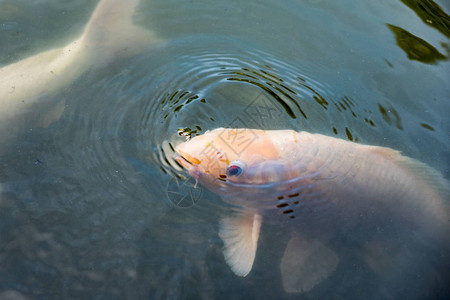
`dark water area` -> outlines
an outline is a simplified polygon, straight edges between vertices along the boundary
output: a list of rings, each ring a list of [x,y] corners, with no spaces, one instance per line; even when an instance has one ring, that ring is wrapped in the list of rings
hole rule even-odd
[[[163,1],[143,0],[136,11],[134,23],[157,34],[161,40],[133,57],[117,60],[105,67],[90,69],[61,92],[49,95],[44,106],[36,106],[31,115],[16,118],[0,141],[0,299],[394,299],[445,299],[450,297],[449,253],[439,247],[409,240],[402,245],[395,241],[395,235],[379,233],[380,244],[366,244],[347,235],[330,241],[330,246],[341,259],[336,271],[307,293],[288,293],[283,288],[279,263],[293,231],[274,224],[263,224],[253,271],[245,278],[234,275],[224,260],[217,224],[232,210],[218,196],[201,187],[193,188],[195,182],[187,178],[173,158],[173,146],[186,140],[179,132],[193,136],[218,127],[241,127],[265,129],[290,129],[334,136],[357,143],[390,147],[429,165],[450,179],[450,124],[449,5],[444,1],[334,1],[320,0],[298,1]],[[38,52],[66,44],[77,37],[96,5],[96,1],[0,1],[0,66],[4,66]],[[377,247],[385,247],[391,255],[377,258]],[[54,107],[61,107],[63,112],[54,117]]]

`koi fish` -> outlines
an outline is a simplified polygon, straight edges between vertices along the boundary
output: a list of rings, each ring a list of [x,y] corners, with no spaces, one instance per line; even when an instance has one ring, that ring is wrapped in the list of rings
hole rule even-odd
[[[152,32],[138,27],[132,23],[132,17],[139,0],[100,0],[82,33],[77,39],[62,47],[45,51],[11,64],[0,68],[0,127],[5,128],[9,122],[38,102],[45,102],[45,98],[51,93],[60,91],[74,81],[87,70],[104,66],[118,57],[132,56],[157,40],[156,35]],[[63,113],[58,108],[59,115]]]
[[[373,230],[374,225],[379,230],[401,233],[407,232],[436,243],[444,243],[448,248],[450,233],[449,184],[439,172],[420,162],[402,155],[397,151],[389,148],[359,144],[323,135],[289,130],[277,130],[271,131],[248,129],[231,129],[217,128],[179,144],[175,149],[177,161],[201,184],[235,207],[237,212],[221,220],[219,235],[224,244],[223,252],[226,261],[236,275],[245,276],[251,271],[255,258],[262,222],[292,223],[300,234],[294,237],[289,243],[280,266],[285,290],[294,292],[307,291],[332,274],[340,259],[326,244],[337,232],[358,235],[362,239],[366,239],[364,230]]]

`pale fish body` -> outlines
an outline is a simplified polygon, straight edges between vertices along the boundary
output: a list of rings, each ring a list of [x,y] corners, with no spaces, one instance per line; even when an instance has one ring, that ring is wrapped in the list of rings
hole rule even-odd
[[[281,272],[292,273],[294,268],[305,269],[296,275],[299,282],[292,282],[292,275],[282,277],[287,291],[307,291],[333,272],[340,259],[324,245],[334,232],[346,232],[369,222],[387,230],[409,230],[447,248],[450,234],[449,184],[438,172],[422,163],[401,155],[398,151],[383,147],[362,145],[340,139],[317,134],[287,130],[268,131],[249,129],[230,129],[218,128],[180,144],[176,148],[179,163],[204,186],[221,196],[224,200],[241,208],[240,213],[223,219],[219,234],[224,243],[224,254],[228,264],[237,275],[246,276],[251,270],[256,252],[261,222],[276,220],[295,223],[302,233],[301,238],[293,239],[287,249],[281,265]],[[288,257],[297,255],[290,250],[301,247],[300,257],[295,264],[290,263]],[[314,262],[321,264],[322,268],[314,273]],[[395,220],[394,225],[386,220]],[[294,284],[301,285],[297,290]]]
[[[6,130],[8,123],[19,115],[27,111],[32,105],[43,102],[50,93],[59,91],[70,84],[89,69],[101,67],[120,57],[135,55],[146,46],[158,40],[154,33],[135,26],[132,22],[132,16],[140,0],[100,0],[82,33],[78,38],[64,46],[37,54],[6,66],[0,68],[0,128]]]

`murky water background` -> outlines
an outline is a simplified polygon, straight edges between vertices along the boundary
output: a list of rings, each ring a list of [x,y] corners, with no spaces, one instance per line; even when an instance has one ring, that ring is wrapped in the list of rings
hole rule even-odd
[[[85,298],[90,299],[155,299],[159,298],[210,299],[302,298],[307,299],[443,299],[449,296],[447,266],[427,252],[416,268],[403,266],[412,262],[395,264],[399,274],[384,278],[372,270],[359,253],[363,251],[348,240],[335,241],[333,245],[344,261],[332,276],[307,294],[290,294],[283,291],[279,271],[280,259],[291,235],[275,225],[264,225],[254,268],[247,278],[234,276],[224,261],[217,229],[220,217],[229,213],[229,207],[216,196],[203,189],[193,189],[180,177],[179,168],[170,157],[171,146],[185,140],[178,135],[178,129],[200,132],[222,126],[303,130],[335,136],[361,143],[391,147],[432,166],[450,178],[450,129],[449,47],[449,5],[440,1],[441,12],[431,1],[215,1],[144,1],[139,5],[134,22],[145,28],[154,30],[164,41],[131,58],[118,61],[104,68],[90,70],[64,91],[51,97],[50,104],[64,104],[64,114],[54,122],[30,122],[35,119],[45,119],[50,107],[37,107],[32,118],[17,120],[13,137],[1,141],[0,166],[0,298],[35,299]],[[96,5],[96,1],[0,1],[0,66],[41,51],[64,44],[77,36]]]

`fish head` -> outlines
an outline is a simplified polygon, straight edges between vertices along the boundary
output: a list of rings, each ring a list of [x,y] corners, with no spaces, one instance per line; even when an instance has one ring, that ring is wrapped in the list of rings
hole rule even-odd
[[[226,190],[239,189],[246,185],[266,185],[289,179],[295,175],[289,155],[289,148],[293,143],[294,137],[287,139],[280,136],[274,137],[274,131],[247,129],[218,128],[204,133],[176,146],[177,160],[190,174],[209,189],[215,191],[220,190],[221,194]]]

